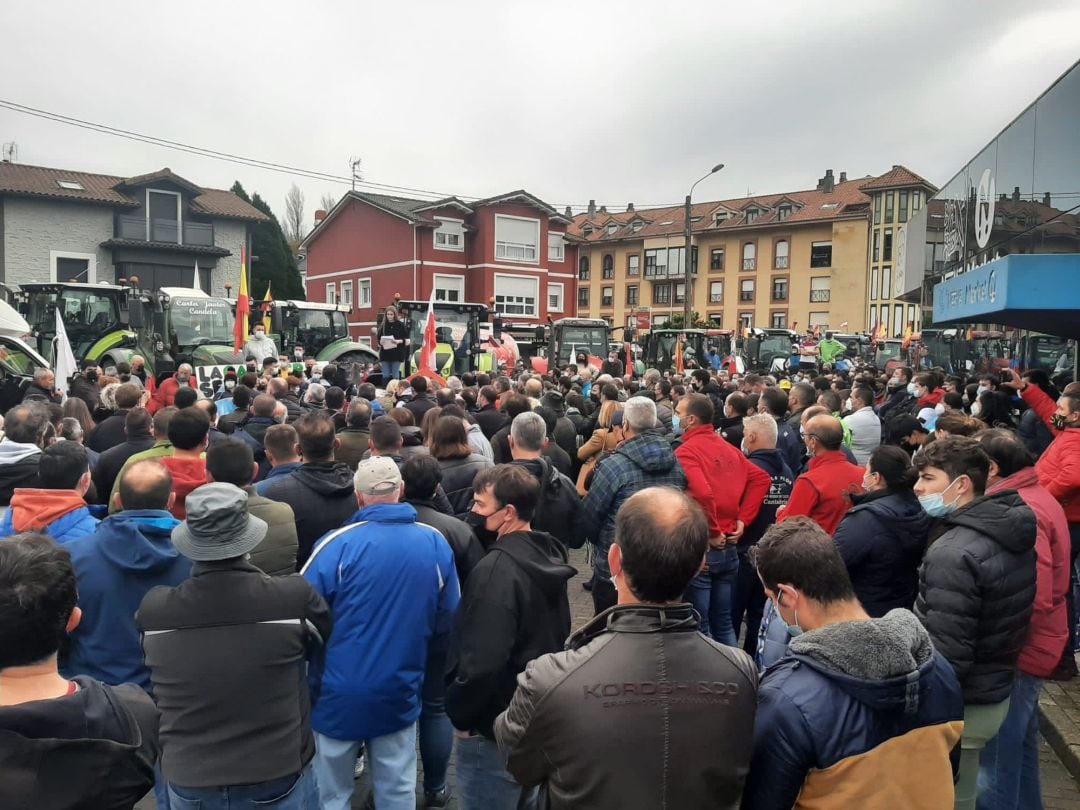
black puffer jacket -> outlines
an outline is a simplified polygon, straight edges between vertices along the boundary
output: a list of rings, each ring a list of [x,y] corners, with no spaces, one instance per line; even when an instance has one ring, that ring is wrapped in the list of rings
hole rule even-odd
[[[885,490],[851,498],[857,504],[844,516],[833,538],[847,567],[856,594],[868,614],[876,619],[895,608],[912,609],[918,589],[918,570],[926,548],[930,519],[911,490],[895,493]]]
[[[490,462],[482,456],[473,453],[464,458],[440,460],[439,464],[443,474],[442,485],[456,517],[464,519],[470,511],[473,498],[473,480],[479,471],[491,466]]]
[[[965,704],[993,704],[1009,697],[1019,653],[1026,639],[1036,588],[1036,519],[1017,492],[1009,490],[981,498],[942,519],[940,528],[944,531],[930,545],[919,573],[919,591],[914,610],[930,634],[935,646],[953,666],[962,687]]]
[[[288,504],[293,509],[298,541],[297,568],[302,567],[310,555],[315,542],[328,532],[341,527],[356,511],[357,504],[353,480],[353,473],[345,463],[305,463],[291,474],[274,478],[261,493],[266,498]]]

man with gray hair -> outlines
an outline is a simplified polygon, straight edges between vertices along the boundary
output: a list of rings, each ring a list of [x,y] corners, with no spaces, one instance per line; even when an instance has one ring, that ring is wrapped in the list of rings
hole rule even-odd
[[[5,416],[4,437],[0,442],[0,506],[6,509],[16,488],[35,488],[39,486],[38,468],[46,430],[49,424],[49,412],[44,402],[31,400],[11,408]]]
[[[584,543],[584,537],[578,529],[581,502],[574,483],[565,475],[559,472],[543,452],[549,441],[546,422],[540,415],[532,411],[517,415],[511,424],[509,443],[512,459],[511,465],[522,467],[540,483],[540,496],[537,510],[531,525],[534,530],[549,533],[569,548],[580,548]]]
[[[442,534],[418,521],[414,506],[399,502],[404,484],[396,462],[388,457],[373,457],[359,462],[353,481],[359,510],[343,527],[322,537],[300,572],[329,603],[335,626],[321,671],[311,673],[315,697],[312,715],[317,750],[315,762],[321,809],[346,810],[351,806],[356,758],[361,744],[365,744],[371,770],[376,805],[382,810],[414,810],[416,802],[416,723],[421,711],[421,689],[429,648],[444,645],[460,596],[453,552]]]
[[[608,550],[614,538],[616,516],[623,503],[638,490],[653,486],[668,486],[686,490],[687,479],[669,443],[656,429],[656,403],[646,397],[631,397],[622,410],[613,417],[612,428],[621,441],[614,453],[597,465],[591,486],[582,506],[580,533],[593,544],[593,576],[592,595],[596,614],[615,605],[617,597],[608,565]]]
[[[49,368],[39,368],[34,371],[33,381],[27,388],[23,397],[23,402],[35,400],[60,404],[61,396],[55,389],[55,375]]]

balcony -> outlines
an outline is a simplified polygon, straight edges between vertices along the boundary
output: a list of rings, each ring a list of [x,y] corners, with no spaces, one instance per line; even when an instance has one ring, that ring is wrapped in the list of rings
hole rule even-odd
[[[774,290],[772,294],[772,301],[777,302],[786,302],[788,299],[788,294],[786,290]]]
[[[740,302],[754,302],[754,291],[741,291],[739,298]]]
[[[826,289],[827,290],[811,290],[809,299],[811,303],[826,303],[830,302],[831,295],[831,291]]]
[[[742,261],[742,271],[756,271],[756,258],[744,258]]]
[[[116,223],[116,238],[125,240],[164,243],[201,247],[214,247],[214,226],[208,223],[184,222],[182,239],[178,238],[178,224],[176,220],[155,219],[149,220],[149,235],[147,219],[141,217],[119,216]]]
[[[786,256],[775,256],[774,268],[778,270],[785,270],[790,268],[790,257]]]
[[[723,294],[710,294],[710,303],[723,303]]]
[[[613,296],[602,296],[601,306],[607,308],[613,307]]]

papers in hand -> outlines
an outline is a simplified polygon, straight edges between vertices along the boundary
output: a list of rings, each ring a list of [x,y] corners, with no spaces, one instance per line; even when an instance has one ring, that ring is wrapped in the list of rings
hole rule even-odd
[[[389,335],[385,335],[381,337],[380,342],[382,348],[389,349],[393,349],[397,347],[397,339],[394,337]]]

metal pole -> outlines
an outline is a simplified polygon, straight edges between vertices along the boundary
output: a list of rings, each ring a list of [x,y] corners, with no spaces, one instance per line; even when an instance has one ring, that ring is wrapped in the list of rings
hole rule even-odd
[[[684,267],[684,314],[683,329],[691,329],[692,293],[692,266],[691,259],[692,251],[691,194],[687,194],[685,200],[685,244]]]

